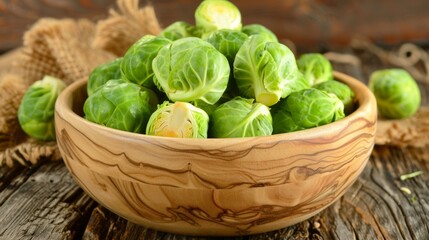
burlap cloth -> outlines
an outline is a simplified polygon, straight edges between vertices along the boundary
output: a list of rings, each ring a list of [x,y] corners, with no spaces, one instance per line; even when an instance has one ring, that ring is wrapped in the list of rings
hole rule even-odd
[[[6,73],[0,73],[0,166],[12,166],[17,163],[27,166],[33,165],[45,160],[59,160],[61,157],[55,141],[49,142],[41,142],[30,138],[23,133],[19,126],[17,118],[17,110],[21,99],[25,91],[34,81],[42,79],[44,75],[51,75],[62,79],[68,84],[87,76],[94,67],[122,55],[137,39],[146,34],[158,34],[161,30],[152,6],[139,7],[139,0],[118,0],[116,9],[111,9],[107,18],[96,23],[85,19],[76,20],[68,19],[54,19],[44,18],[35,23],[25,34],[23,40],[23,46],[19,51],[18,59]],[[429,141],[428,137],[429,127],[429,108],[422,108],[415,116],[409,119],[389,121],[380,119],[376,139],[376,144],[387,144],[401,146],[427,147]],[[376,51],[373,48],[375,54],[382,54]]]
[[[43,142],[32,139],[25,135],[19,126],[17,118],[17,111],[22,97],[28,87],[35,81],[42,79],[44,75],[51,75],[59,78],[69,84],[88,75],[94,67],[120,56],[137,40],[145,34],[158,34],[161,30],[152,6],[141,7],[138,0],[118,0],[116,9],[111,9],[107,18],[95,23],[85,19],[60,19],[44,18],[37,21],[23,36],[23,46],[19,51],[15,61],[7,71],[0,74],[0,166],[12,166],[17,163],[27,166],[33,165],[44,160],[59,160],[61,157],[55,141],[49,142]]]

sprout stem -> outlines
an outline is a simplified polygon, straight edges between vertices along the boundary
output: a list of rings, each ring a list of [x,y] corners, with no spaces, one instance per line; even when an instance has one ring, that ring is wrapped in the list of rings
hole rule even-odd
[[[424,172],[422,171],[417,171],[407,174],[401,175],[400,178],[401,181],[404,181],[408,179],[416,177],[422,174]]]

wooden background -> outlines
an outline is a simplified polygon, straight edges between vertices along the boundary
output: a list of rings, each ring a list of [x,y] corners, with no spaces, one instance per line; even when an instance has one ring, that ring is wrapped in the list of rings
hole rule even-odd
[[[429,4],[427,0],[415,0],[409,1],[395,0],[288,0],[250,1],[246,0],[231,0],[241,9],[243,24],[254,23],[261,23],[273,30],[282,39],[291,39],[300,51],[323,51],[327,49],[338,48],[348,45],[352,37],[366,37],[381,45],[394,45],[406,41],[410,41],[423,45],[429,45]],[[22,33],[41,17],[47,17],[62,18],[66,17],[79,18],[89,18],[95,21],[107,17],[108,9],[115,6],[116,0],[0,0],[0,51],[5,51],[21,45]],[[140,0],[140,5],[152,4],[155,8],[157,15],[162,26],[166,26],[176,20],[183,20],[194,23],[193,13],[200,0]]]

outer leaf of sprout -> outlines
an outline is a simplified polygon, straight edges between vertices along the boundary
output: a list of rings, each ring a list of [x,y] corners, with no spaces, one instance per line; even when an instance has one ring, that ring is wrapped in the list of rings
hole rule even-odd
[[[55,129],[54,116],[56,99],[66,86],[66,84],[61,80],[50,76],[46,76],[42,79],[35,82],[28,88],[21,101],[18,111],[18,120],[21,127],[27,135],[33,138],[46,141],[55,139]]]
[[[264,136],[271,135],[273,130],[272,125],[272,118],[268,107],[260,103],[254,103],[252,99],[248,99],[237,97],[227,102],[222,104],[211,114],[210,127],[209,129],[210,133],[210,137],[223,138],[247,137]]]
[[[242,31],[244,33],[249,36],[257,34],[261,34],[265,36],[270,42],[278,42],[278,38],[277,37],[271,30],[264,26],[260,24],[251,24],[243,26]]]
[[[248,36],[240,31],[236,30],[226,29],[222,29],[211,33],[208,38],[207,41],[211,44],[220,52],[227,57],[229,63],[232,68],[233,62],[238,51],[242,45],[248,37]]]
[[[302,54],[297,60],[297,65],[300,71],[309,82],[311,86],[323,82],[333,79],[333,69],[331,64],[329,60],[320,53],[308,53],[306,54]]]
[[[122,75],[123,78],[129,81],[137,84],[144,87],[151,88],[154,86],[153,81],[153,75],[152,62],[158,53],[159,50],[164,46],[172,42],[171,40],[161,37],[157,37],[150,35],[145,35],[130,47],[125,54],[123,58],[122,62],[120,66]]]
[[[355,98],[355,94],[352,89],[345,84],[335,80],[330,80],[314,85],[313,87],[327,92],[335,94],[343,103],[344,105],[344,111],[346,115],[350,114],[354,110]]]
[[[120,79],[121,77],[121,73],[120,66],[123,58],[118,58],[110,62],[100,65],[92,70],[88,79],[87,86],[87,90],[88,96],[92,94],[103,85],[108,81],[114,79]]]
[[[182,21],[176,21],[165,28],[158,36],[163,37],[172,40],[172,41],[177,40],[182,38],[196,36],[196,27],[186,22]]]
[[[311,88],[292,93],[284,100],[272,108],[274,133],[280,133],[294,131],[311,128],[327,124],[336,121],[345,117],[344,112],[344,106],[340,99],[336,95],[320,90],[313,88]]]
[[[214,104],[219,100],[225,91],[228,84],[230,69],[228,62],[225,56],[218,51],[209,43],[201,39],[192,37],[177,40],[161,49],[153,61],[153,68],[155,76],[155,85],[165,93],[171,101],[178,101],[187,102],[202,101],[208,104]]]
[[[391,69],[377,70],[371,74],[369,82],[369,87],[376,97],[379,114],[386,118],[397,119],[410,117],[416,113],[420,105],[421,99],[420,91],[418,85],[409,73],[402,69],[397,69],[393,68]]]
[[[274,42],[269,42],[265,36],[257,34],[249,37],[243,44],[237,53],[234,62],[234,76],[240,95],[246,98],[254,98],[257,102],[265,104],[267,106],[271,106],[277,103],[280,99],[285,97],[294,91],[309,87],[309,85],[304,78],[300,77],[298,69],[295,61],[295,57],[288,47],[282,44]]]
[[[232,3],[226,0],[203,0],[197,8],[195,12],[195,18],[196,26],[200,28],[203,33],[202,38],[206,38],[210,33],[217,30],[224,29],[241,30],[242,26],[241,19],[241,14],[238,8]]]
[[[87,120],[109,127],[130,132],[144,133],[147,122],[154,109],[153,105],[157,104],[156,94],[151,91],[150,89],[144,88],[136,84],[122,80],[110,80],[97,91],[86,99],[84,106],[84,113]]]

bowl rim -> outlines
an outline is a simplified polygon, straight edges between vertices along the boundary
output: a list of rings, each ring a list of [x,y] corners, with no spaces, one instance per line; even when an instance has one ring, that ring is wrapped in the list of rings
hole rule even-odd
[[[208,141],[212,144],[216,145],[218,143],[224,145],[226,140],[229,144],[233,144],[250,141],[257,139],[264,142],[274,142],[278,141],[302,139],[304,137],[308,139],[324,136],[324,133],[330,132],[335,129],[347,127],[349,121],[359,118],[367,118],[372,111],[377,111],[375,97],[366,85],[362,82],[353,77],[341,72],[333,71],[334,79],[344,83],[350,87],[354,91],[357,104],[357,108],[351,113],[344,118],[331,123],[313,128],[301,130],[294,132],[275,134],[268,136],[245,137],[227,138],[208,138],[204,139],[198,138],[179,138],[147,135],[140,133],[129,132],[108,127],[87,120],[73,111],[73,99],[72,94],[83,85],[87,83],[87,78],[79,79],[66,87],[57,99],[55,107],[55,114],[71,123],[78,122],[88,125],[92,128],[96,128],[101,131],[105,131],[106,134],[120,135],[127,138],[141,139],[167,143],[172,142],[182,145],[193,146],[204,146],[204,142]],[[373,119],[375,125],[376,117]]]

